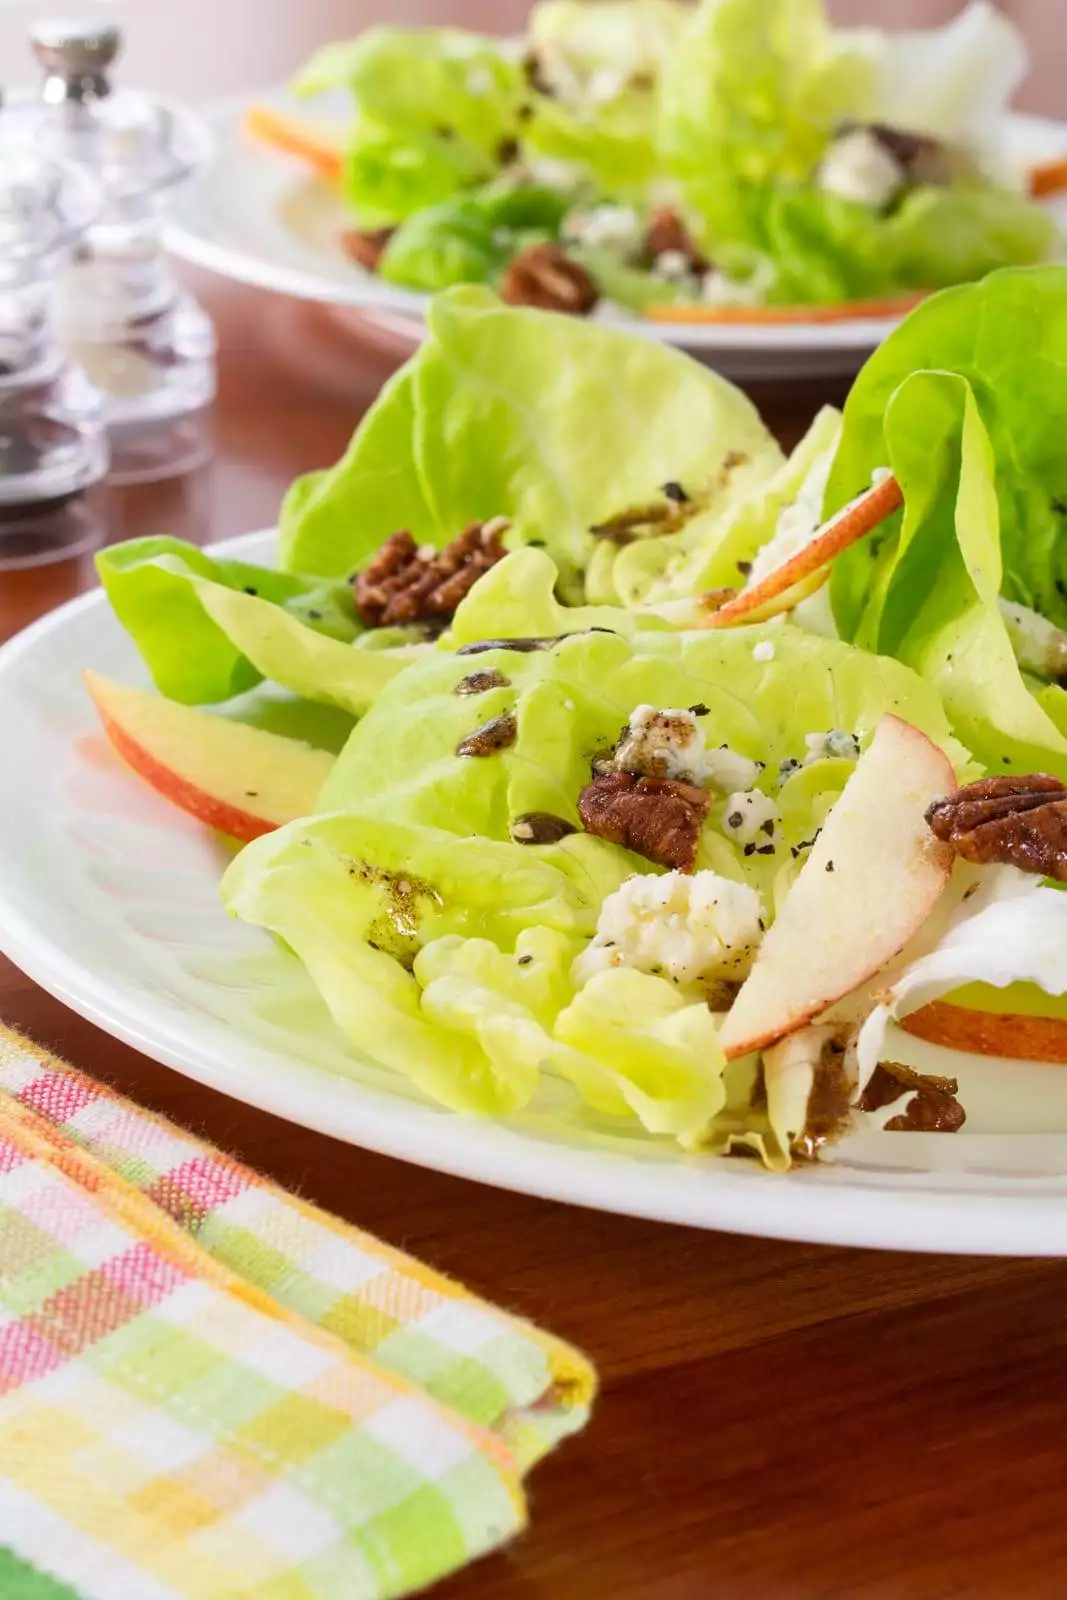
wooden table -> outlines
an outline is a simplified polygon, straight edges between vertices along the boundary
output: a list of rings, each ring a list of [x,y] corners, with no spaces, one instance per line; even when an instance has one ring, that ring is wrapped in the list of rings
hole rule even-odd
[[[1067,1594],[1067,1519],[1059,1470],[1067,1466],[1067,1269],[1061,1265],[876,1254],[748,1240],[570,1209],[420,1170],[305,1132],[188,1081],[109,1039],[0,962],[0,1015],[77,1064],[226,1147],[286,1185],[454,1274],[488,1297],[551,1327],[589,1351],[603,1376],[603,1394],[589,1429],[538,1470],[531,1484],[532,1530],[511,1549],[441,1586],[441,1600],[661,1600],[980,1596],[1057,1600]],[[111,494],[111,537],[163,531],[214,539],[272,523],[280,495],[295,474],[334,460],[389,367],[313,308],[199,279],[195,285],[218,319],[223,347],[217,460],[200,482]],[[89,562],[0,577],[0,627],[9,632],[93,581]],[[758,396],[775,428],[794,439],[826,393]]]

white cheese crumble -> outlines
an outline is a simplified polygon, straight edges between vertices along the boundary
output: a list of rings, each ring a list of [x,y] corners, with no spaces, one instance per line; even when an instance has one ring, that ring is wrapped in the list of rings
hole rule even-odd
[[[819,167],[816,182],[821,189],[842,199],[881,209],[889,203],[905,180],[906,174],[897,159],[869,129],[857,128],[842,134],[828,148]]]
[[[860,753],[859,741],[856,735],[842,730],[835,729],[824,732],[806,734],[805,741],[807,751],[806,764],[829,757],[857,760]]]
[[[700,285],[700,298],[704,304],[713,306],[732,305],[761,305],[766,298],[767,282],[755,276],[743,282],[729,278],[719,269],[712,268],[703,274]]]
[[[586,85],[586,96],[593,105],[605,104],[619,97],[627,88],[629,81],[629,73],[625,70],[604,66],[595,69],[591,74]]]
[[[572,977],[582,985],[598,972],[613,967],[629,967],[646,973],[661,974],[681,984],[744,978],[763,933],[761,897],[754,889],[707,870],[691,875],[675,872],[632,876],[603,902],[594,939],[573,964]]]
[[[670,282],[684,281],[692,275],[692,269],[689,257],[681,250],[667,250],[660,253],[653,262],[652,271],[654,276]]]
[[[758,662],[765,663],[775,659],[775,646],[772,641],[764,640],[756,644],[752,651],[753,659]]]
[[[663,777],[729,791],[751,788],[759,775],[760,764],[734,752],[724,745],[716,749],[707,749],[696,715],[691,711],[674,708],[659,710],[650,705],[641,705],[634,710],[616,751],[614,765],[617,771],[643,776]]]
[[[723,819],[723,829],[736,843],[766,846],[773,837],[779,820],[778,808],[774,801],[759,788],[730,794],[727,799]]]
[[[638,245],[641,234],[641,221],[637,211],[630,207],[611,204],[604,204],[587,209],[576,210],[566,215],[562,227],[562,236],[568,242],[593,248],[613,249],[628,255]]]
[[[566,192],[578,189],[583,179],[583,171],[579,164],[565,159],[547,156],[536,156],[527,159],[523,170],[525,178],[530,182]]]

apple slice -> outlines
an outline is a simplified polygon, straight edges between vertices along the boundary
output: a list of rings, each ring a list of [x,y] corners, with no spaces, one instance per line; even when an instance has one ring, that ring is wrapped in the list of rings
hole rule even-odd
[[[1062,156],[1034,166],[1029,172],[1029,190],[1032,198],[1043,198],[1058,194],[1067,189],[1067,156]]]
[[[253,106],[245,113],[244,130],[253,138],[302,161],[330,184],[340,183],[344,165],[343,137],[335,137],[333,130],[320,129],[309,123],[285,116],[266,106]]]
[[[246,842],[311,812],[319,792],[334,763],[334,756],[304,743],[177,704],[157,694],[124,686],[87,670],[85,680],[109,741],[125,762],[157,792],[210,827]]]
[[[807,543],[763,578],[747,587],[708,617],[707,627],[718,628],[756,621],[790,608],[818,588],[825,579],[824,569],[839,553],[867,535],[904,504],[903,492],[894,476],[887,475],[845,507],[814,533]],[[799,587],[796,596],[790,592]]]
[[[927,296],[922,291],[865,300],[856,300],[834,305],[805,305],[783,306],[730,304],[712,305],[657,303],[646,308],[645,317],[651,321],[690,324],[774,326],[796,324],[827,324],[861,320],[880,320],[903,317]],[[1045,169],[1036,169],[1043,174],[1040,181],[1053,186],[1044,188],[1041,192],[1050,193],[1066,184],[1056,180],[1057,164],[1051,164]]]
[[[951,1049],[1012,1059],[1067,1064],[1067,1018],[1009,1012],[992,1012],[937,999],[898,1020],[898,1025],[907,1032],[930,1043]]]
[[[931,834],[923,816],[929,803],[957,788],[949,757],[917,728],[890,714],[883,719],[816,840],[720,1031],[721,1044],[731,1060],[768,1046],[806,1025],[885,967],[927,919],[948,883],[955,855]]]

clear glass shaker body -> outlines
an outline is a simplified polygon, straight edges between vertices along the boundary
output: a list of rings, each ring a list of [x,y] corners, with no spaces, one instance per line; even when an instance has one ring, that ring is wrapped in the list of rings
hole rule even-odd
[[[54,278],[60,263],[86,225],[92,213],[93,199],[87,182],[74,170],[0,145],[0,565],[9,564],[16,529],[21,552],[17,564],[61,552],[62,538],[40,518],[102,478],[108,469],[108,451],[102,397],[81,369],[71,362],[57,340]]]

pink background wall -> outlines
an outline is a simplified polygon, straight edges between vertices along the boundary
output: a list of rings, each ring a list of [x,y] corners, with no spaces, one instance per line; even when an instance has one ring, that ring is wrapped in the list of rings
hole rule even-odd
[[[505,32],[516,30],[528,8],[526,0],[87,0],[76,11],[112,16],[128,30],[127,80],[201,100],[281,81],[315,44],[356,31],[371,21],[413,22],[450,21]],[[1030,38],[1036,66],[1024,98],[1029,108],[1067,119],[1067,0],[1002,0],[1003,9],[1016,18]],[[828,0],[838,21],[908,25],[945,20],[960,8],[960,0]],[[23,38],[31,17],[64,10],[63,3],[41,4],[39,0],[0,0],[0,85],[24,80],[28,74]]]

